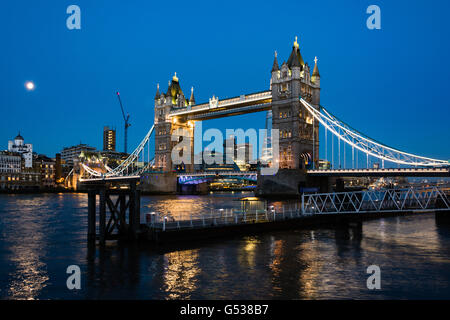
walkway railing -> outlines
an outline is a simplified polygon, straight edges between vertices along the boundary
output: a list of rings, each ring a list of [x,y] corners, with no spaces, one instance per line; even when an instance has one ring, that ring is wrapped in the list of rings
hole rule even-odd
[[[314,215],[329,214],[346,214],[396,212],[431,212],[443,210],[450,210],[449,194],[447,190],[434,187],[417,189],[412,187],[407,189],[397,189],[377,191],[366,191],[312,194],[302,194],[302,203],[297,203],[281,207],[278,211],[273,207],[263,210],[255,210],[248,212],[232,209],[218,209],[196,216],[189,215],[189,218],[177,220],[173,217],[161,215],[157,213],[147,213],[147,225],[152,228],[163,231],[169,230],[201,228],[222,226],[263,223],[310,217]]]
[[[216,226],[223,226],[249,224],[271,222],[284,220],[288,219],[299,218],[302,216],[301,212],[299,208],[292,207],[285,211],[285,208],[279,212],[272,210],[256,210],[252,212],[245,212],[232,209],[226,210],[220,209],[212,211],[209,213],[194,217],[191,215],[188,219],[176,220],[174,218],[166,216],[162,216],[154,212],[149,214],[147,223],[149,227],[164,231],[168,230],[181,229],[202,228]]]
[[[177,174],[179,181],[179,183],[184,184],[193,184],[202,183],[217,177],[222,178],[235,178],[243,180],[247,180],[256,182],[257,178],[257,172],[251,171],[237,171],[239,172],[232,171],[228,172],[228,171],[220,171],[216,172],[208,172],[186,173],[181,173]]]
[[[202,172],[187,172],[177,173],[177,176],[181,177],[182,176],[207,176],[226,175],[231,175],[235,176],[240,175],[246,176],[244,175],[257,175],[257,171],[204,171]]]
[[[335,169],[310,169],[306,171],[310,175],[320,175],[327,176],[338,175],[336,176],[342,175],[343,176],[347,174],[359,174],[362,176],[370,176],[371,174],[388,175],[394,176],[398,174],[399,176],[408,174],[415,175],[429,176],[433,176],[433,174],[441,174],[444,176],[450,174],[450,167],[427,167],[423,168],[357,168]]]
[[[426,188],[415,188],[411,187],[407,189],[389,189],[381,190],[333,193],[309,194],[302,195],[302,212],[305,214],[327,214],[350,213],[357,213],[380,212],[387,211],[391,212],[410,211],[427,211],[450,210],[448,196],[445,191],[436,187]]]

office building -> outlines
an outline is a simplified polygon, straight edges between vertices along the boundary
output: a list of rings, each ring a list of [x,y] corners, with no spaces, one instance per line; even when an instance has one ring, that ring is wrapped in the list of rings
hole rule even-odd
[[[105,126],[103,130],[103,150],[106,151],[115,151],[116,149],[116,131],[115,129],[111,129],[107,126]]]
[[[80,144],[78,145],[69,147],[65,147],[61,152],[61,159],[64,160],[65,164],[70,167],[73,167],[75,162],[76,164],[79,160],[80,155],[84,152],[95,152],[97,148],[89,146],[85,144]]]

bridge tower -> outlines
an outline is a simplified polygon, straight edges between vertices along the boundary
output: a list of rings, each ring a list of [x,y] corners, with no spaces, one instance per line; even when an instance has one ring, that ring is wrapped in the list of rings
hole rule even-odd
[[[169,118],[169,112],[189,107],[195,104],[195,100],[192,87],[190,100],[186,99],[179,83],[179,80],[175,73],[168,85],[168,89],[166,93],[160,93],[158,83],[155,101],[155,166],[165,172],[171,172],[175,170],[184,170],[190,172],[194,169],[193,159],[194,155],[194,133],[195,121],[189,121],[184,117],[177,117]],[[189,139],[189,145],[191,157],[189,163],[178,165],[173,164],[171,155],[173,149],[182,139]],[[185,129],[187,134],[178,141],[171,141],[172,133],[179,128]],[[179,152],[185,152],[184,150]]]
[[[283,62],[280,68],[277,58],[277,51],[275,54],[271,75],[272,107],[272,125],[273,129],[279,129],[280,138],[279,143],[279,167],[282,169],[303,169],[306,167],[312,167],[313,163],[317,165],[319,157],[319,124],[299,102],[299,96],[301,96],[316,108],[319,108],[320,100],[320,76],[317,63],[317,58],[315,58],[315,65],[311,77],[309,63],[305,63],[300,52],[299,45],[295,36],[295,41],[293,45],[291,53],[287,62]]]

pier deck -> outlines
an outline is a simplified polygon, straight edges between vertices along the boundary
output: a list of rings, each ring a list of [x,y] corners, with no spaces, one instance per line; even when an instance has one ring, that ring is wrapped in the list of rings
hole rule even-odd
[[[232,236],[238,234],[250,234],[267,230],[288,229],[316,226],[325,224],[334,225],[346,225],[353,223],[360,227],[362,221],[372,219],[403,215],[429,213],[438,213],[442,216],[450,217],[449,191],[435,187],[429,188],[388,189],[377,191],[364,191],[316,194],[304,194],[299,202],[287,207],[283,206],[277,210],[273,207],[267,207],[265,200],[258,200],[252,204],[248,202],[241,205],[242,210],[231,210],[218,209],[207,213],[191,215],[187,219],[177,220],[165,214],[157,213],[145,213],[146,223],[140,224],[140,194],[133,183],[128,190],[106,190],[103,185],[99,190],[91,190],[89,201],[89,239],[95,238],[95,195],[100,194],[99,227],[99,239],[102,244],[106,240],[126,239],[131,240],[142,240],[157,244],[179,242],[223,236]],[[106,220],[106,207],[110,212],[109,220]],[[115,195],[119,196],[116,200],[110,197]],[[129,211],[128,220],[125,214]]]
[[[322,226],[336,227],[337,226],[360,227],[363,221],[390,217],[423,214],[432,214],[438,212],[450,216],[450,210],[441,209],[429,210],[394,211],[374,212],[366,212],[357,214],[353,213],[329,214],[303,214],[299,211],[293,211],[271,215],[267,215],[262,212],[258,214],[258,219],[255,214],[251,214],[244,218],[242,217],[242,213],[237,213],[241,217],[235,218],[230,216],[225,218],[213,217],[205,217],[205,219],[197,219],[167,222],[166,224],[162,223],[148,224],[148,229],[143,235],[143,239],[158,244],[181,243],[187,241],[198,240],[222,237],[231,237],[237,235],[250,235],[262,232],[292,229],[312,228]]]

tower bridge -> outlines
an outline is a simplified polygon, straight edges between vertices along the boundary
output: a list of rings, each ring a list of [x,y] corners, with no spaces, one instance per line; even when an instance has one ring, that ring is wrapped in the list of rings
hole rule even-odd
[[[272,176],[264,176],[252,173],[248,176],[252,179],[257,176],[259,194],[284,193],[298,194],[300,186],[319,184],[324,192],[328,192],[330,179],[338,177],[377,176],[449,176],[449,162],[404,152],[381,143],[361,133],[336,117],[320,103],[321,84],[317,56],[313,68],[303,59],[297,37],[293,44],[289,58],[280,65],[276,51],[270,73],[270,83],[269,90],[241,95],[231,98],[223,99],[213,96],[205,103],[196,104],[193,87],[189,99],[184,94],[176,73],[170,81],[166,92],[161,91],[158,83],[155,99],[154,124],[133,153],[121,164],[113,169],[106,166],[101,172],[83,164],[84,182],[94,179],[105,180],[141,176],[141,186],[152,191],[174,192],[177,188],[177,183],[196,183],[200,181],[207,181],[211,178],[210,174],[194,172],[194,131],[197,122],[207,120],[256,112],[272,111],[272,128],[278,131],[278,152],[274,154],[270,166],[279,168],[278,173]],[[184,166],[185,173],[176,173],[177,166],[172,162],[172,152],[180,140],[187,141],[192,160]],[[177,141],[172,141],[173,133],[181,128],[186,134]],[[319,142],[321,150],[327,164],[324,168],[319,166]],[[150,144],[154,144],[154,156],[151,157]],[[323,130],[322,141],[319,140],[319,129]],[[374,161],[378,164],[378,168],[372,168]],[[184,149],[179,152],[189,151]]]
[[[280,130],[279,148],[280,152],[279,163],[280,168],[293,169],[300,169],[304,168],[305,157],[310,162],[317,163],[319,155],[319,123],[302,105],[299,99],[300,95],[318,111],[320,102],[320,77],[317,57],[314,61],[314,68],[312,74],[309,65],[303,60],[298,42],[296,37],[290,56],[287,61],[279,65],[276,51],[271,71],[270,86],[269,90],[260,92],[242,95],[232,98],[222,100],[214,96],[206,103],[196,104],[193,89],[190,98],[186,99],[180,85],[178,77],[174,75],[166,93],[161,93],[158,85],[155,97],[155,162],[156,166],[170,172],[173,168],[171,157],[172,149],[178,142],[171,141],[172,133],[179,128],[189,131],[187,139],[191,139],[191,154],[193,158],[193,134],[196,121],[204,120],[268,110],[272,110],[272,128]],[[193,171],[193,166],[188,166],[187,171]]]

